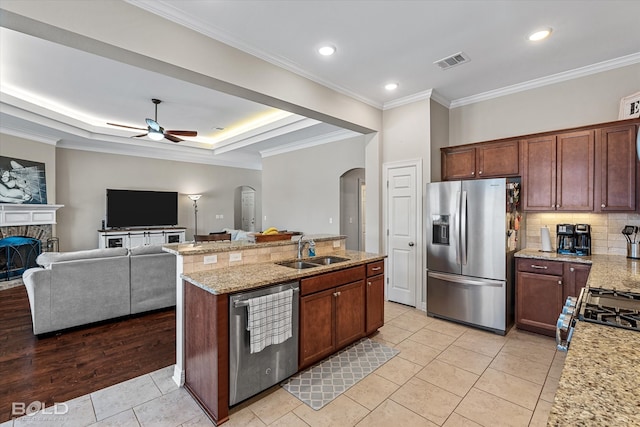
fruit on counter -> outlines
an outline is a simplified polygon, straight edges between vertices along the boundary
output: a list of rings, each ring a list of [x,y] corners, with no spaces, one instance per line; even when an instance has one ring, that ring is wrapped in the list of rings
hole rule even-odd
[[[263,231],[262,235],[278,234],[278,229],[274,227],[271,227]]]

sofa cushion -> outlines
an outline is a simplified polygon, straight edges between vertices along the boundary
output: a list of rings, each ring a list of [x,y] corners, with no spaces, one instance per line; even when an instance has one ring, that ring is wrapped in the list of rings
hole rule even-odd
[[[142,246],[133,247],[128,251],[130,251],[130,255],[142,255],[155,254],[164,253],[163,248],[162,250],[163,245],[146,245]]]
[[[83,259],[104,258],[122,256],[126,256],[129,251],[125,248],[106,248],[104,249],[97,249],[68,252],[42,252],[36,259],[36,263],[46,268],[50,267],[51,264],[59,262],[79,260]]]

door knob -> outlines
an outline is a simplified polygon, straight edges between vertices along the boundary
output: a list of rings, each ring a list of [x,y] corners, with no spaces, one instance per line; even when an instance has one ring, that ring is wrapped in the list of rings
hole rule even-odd
[[[415,246],[414,245],[414,242],[409,242],[408,246],[409,245],[411,247]]]

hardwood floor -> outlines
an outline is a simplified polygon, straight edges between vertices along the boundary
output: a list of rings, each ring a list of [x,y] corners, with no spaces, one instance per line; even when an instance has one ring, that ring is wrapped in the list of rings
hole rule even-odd
[[[33,335],[28,297],[24,286],[0,291],[0,423],[11,419],[12,402],[23,402],[27,405],[34,401],[45,402],[46,406],[69,400],[141,375],[146,374],[175,363],[175,309],[169,309],[71,330],[39,338]]]

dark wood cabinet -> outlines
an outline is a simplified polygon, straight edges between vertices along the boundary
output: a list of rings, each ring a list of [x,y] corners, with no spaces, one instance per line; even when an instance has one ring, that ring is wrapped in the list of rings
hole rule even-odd
[[[441,150],[442,162],[442,180],[448,180],[499,177],[515,176],[519,175],[519,145],[517,140],[477,144],[458,147],[446,147]]]
[[[593,130],[585,130],[522,140],[523,194],[524,192],[523,210],[528,211],[594,211],[594,173],[595,139]]]
[[[365,265],[324,274],[301,280],[300,319],[299,369],[310,366],[365,335]]]
[[[370,335],[384,325],[384,260],[378,262],[367,264],[366,295],[366,335]]]
[[[567,297],[579,295],[580,289],[586,285],[590,268],[590,264],[565,262],[523,258],[518,258],[516,262],[516,326],[520,329],[555,337],[556,322]]]
[[[636,211],[636,135],[637,129],[636,125],[624,125],[600,128],[596,130],[596,151],[595,210],[599,212],[613,212]]]

